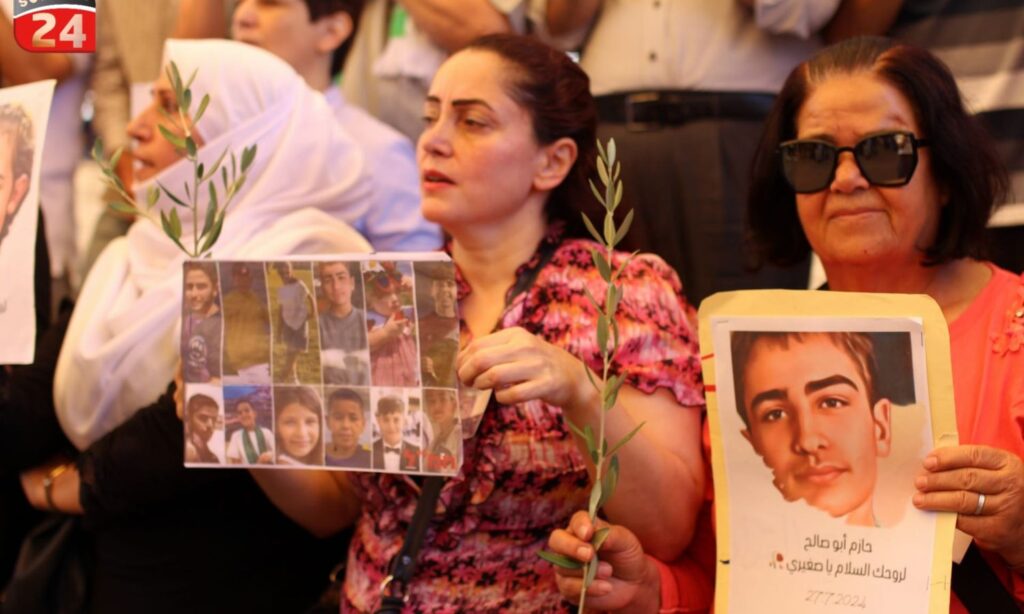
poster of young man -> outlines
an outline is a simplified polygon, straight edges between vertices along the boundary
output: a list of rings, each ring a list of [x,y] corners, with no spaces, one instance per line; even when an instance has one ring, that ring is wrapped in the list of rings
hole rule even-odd
[[[953,518],[918,510],[912,504],[914,482],[928,453],[939,444],[956,443],[946,328],[937,306],[926,297],[761,291],[718,294],[703,304],[700,313],[715,479],[719,561],[716,612],[817,612],[848,608],[922,613],[947,611]]]
[[[0,364],[29,364],[34,358],[36,327],[34,280],[36,241],[39,211],[39,183],[43,145],[55,81],[49,80],[0,90],[0,281],[0,330],[4,330],[4,340],[0,347]]]

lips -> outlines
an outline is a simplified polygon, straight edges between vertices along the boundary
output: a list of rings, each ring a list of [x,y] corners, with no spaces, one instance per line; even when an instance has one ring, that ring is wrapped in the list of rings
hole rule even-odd
[[[432,169],[426,169],[422,175],[422,180],[424,184],[446,184],[453,185],[454,181],[449,177],[443,173]]]
[[[839,465],[827,464],[807,468],[796,473],[796,479],[818,485],[826,485],[832,483],[848,471],[848,469]]]

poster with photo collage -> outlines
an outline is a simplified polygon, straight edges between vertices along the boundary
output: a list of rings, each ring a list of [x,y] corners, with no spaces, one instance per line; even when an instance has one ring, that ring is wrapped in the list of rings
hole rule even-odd
[[[339,256],[267,261],[187,261],[183,266],[181,355],[185,394],[183,416],[186,466],[309,468],[452,476],[462,464],[463,418],[460,414],[455,365],[459,344],[459,324],[454,266],[445,254],[403,254],[343,255]]]

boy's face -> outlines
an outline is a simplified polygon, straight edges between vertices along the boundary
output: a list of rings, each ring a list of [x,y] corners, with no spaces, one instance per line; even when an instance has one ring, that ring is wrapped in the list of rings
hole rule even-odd
[[[332,402],[329,408],[328,419],[328,427],[331,433],[333,441],[340,447],[344,449],[351,449],[357,446],[365,425],[365,420],[362,407],[353,400],[345,399]]]
[[[215,429],[218,411],[216,406],[205,405],[194,410],[190,421],[191,431],[199,437],[203,442],[207,442],[211,439]]]
[[[377,420],[384,442],[391,446],[396,446],[400,443],[402,436],[402,431],[404,424],[404,418],[401,411],[396,411],[377,415]]]
[[[301,73],[321,55],[330,53],[347,38],[347,31],[340,39],[331,32],[328,17],[311,22],[309,8],[304,0],[242,0],[237,3],[234,13],[232,34],[235,40],[255,45],[275,54]]]
[[[201,270],[193,269],[186,272],[185,279],[185,298],[186,302],[191,312],[199,314],[208,314],[212,306],[216,291],[210,278]]]
[[[342,307],[347,307],[351,305],[351,296],[354,290],[354,280],[346,263],[325,263],[320,266],[320,278],[325,296],[333,306]]]
[[[437,425],[446,425],[451,423],[455,418],[456,402],[455,404],[454,394],[446,391],[432,390],[427,390],[425,394],[426,414],[433,423]]]
[[[286,283],[290,281],[293,276],[292,267],[291,263],[285,262],[277,263],[274,267],[281,280]]]
[[[244,429],[251,431],[255,429],[256,425],[256,418],[255,411],[249,402],[242,402],[238,404],[237,409],[238,418],[241,425]]]
[[[755,342],[742,375],[744,379],[744,405],[750,426],[742,432],[773,473],[775,485],[788,501],[802,499],[836,517],[844,516],[871,502],[877,474],[877,457],[888,455],[890,444],[890,403],[886,398],[870,405],[866,383],[855,361],[825,335],[807,335],[802,342],[791,337],[785,348],[762,339]]]
[[[433,298],[435,311],[439,316],[446,317],[455,317],[455,304],[457,293],[456,285],[454,279],[435,280],[431,281],[431,297]]]
[[[0,126],[0,238],[9,221],[17,211],[28,189],[29,177],[24,174],[13,177],[13,166],[15,154],[16,137],[15,133]]]

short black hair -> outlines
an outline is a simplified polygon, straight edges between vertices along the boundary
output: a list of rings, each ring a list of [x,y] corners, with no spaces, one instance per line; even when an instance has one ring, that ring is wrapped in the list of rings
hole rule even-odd
[[[347,13],[351,19],[353,28],[350,36],[332,53],[331,68],[331,75],[338,75],[347,57],[357,33],[361,14],[364,6],[364,0],[304,0],[310,15],[310,20],[314,22],[322,18],[340,12]]]
[[[805,102],[817,85],[833,76],[866,72],[886,82],[900,92],[912,106],[922,134],[916,135],[928,140],[932,174],[948,196],[948,202],[941,210],[934,244],[924,247],[924,264],[935,265],[965,257],[984,258],[987,252],[986,225],[995,206],[1003,201],[1008,189],[1008,178],[990,137],[981,124],[965,107],[953,76],[946,65],[929,51],[880,37],[856,37],[825,48],[795,68],[788,77],[766,121],[763,134],[753,162],[753,174],[748,197],[748,232],[756,262],[787,266],[803,261],[811,249],[797,215],[794,192],[783,177],[778,149],[780,143],[796,137],[796,118]]]
[[[366,410],[366,402],[362,395],[353,390],[345,388],[339,388],[331,392],[328,398],[328,410],[335,402],[350,401],[355,402],[359,407],[365,418]]]

